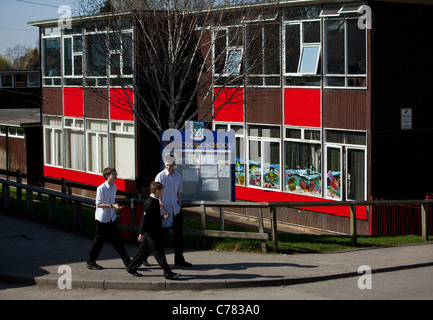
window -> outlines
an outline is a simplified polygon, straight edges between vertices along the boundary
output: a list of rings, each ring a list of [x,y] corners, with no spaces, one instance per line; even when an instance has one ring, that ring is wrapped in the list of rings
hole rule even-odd
[[[86,37],[86,76],[106,76],[107,58],[107,34],[87,34]]]
[[[25,135],[25,133],[24,129],[20,128],[17,128],[11,127],[8,130],[8,136],[11,138],[19,138],[24,139]]]
[[[366,133],[359,131],[325,130],[326,140],[326,192],[325,197],[339,200],[366,200],[367,191],[366,182]]]
[[[42,40],[43,42],[43,49],[44,55],[43,62],[44,76],[49,77],[55,77],[61,75],[60,69],[61,71],[60,54],[60,38],[47,38]]]
[[[2,75],[1,78],[1,87],[6,87],[8,88],[13,87],[13,75]]]
[[[134,130],[134,126],[133,122],[111,122],[111,162],[112,166],[116,168],[119,176],[123,179],[135,179],[135,153]]]
[[[285,156],[285,190],[292,193],[304,194],[322,197],[322,176],[321,171],[322,159],[320,139],[320,130],[315,129],[295,128],[285,128],[285,140],[284,144]]]
[[[253,86],[280,86],[280,36],[280,25],[275,23],[267,23],[262,25],[250,24],[246,24],[246,60],[247,84]]]
[[[45,164],[55,166],[63,166],[62,140],[61,117],[49,116],[44,116],[43,120],[44,130]]]
[[[31,87],[40,87],[40,75],[38,74],[29,74],[28,77],[28,86]]]
[[[326,41],[325,56],[326,62],[325,66],[326,86],[331,87],[366,87],[366,62],[367,58],[366,47],[366,29],[360,29],[358,26],[358,18],[334,19],[328,18],[325,22],[325,33]]]
[[[28,85],[27,78],[27,74],[16,74],[15,79],[15,86],[18,88],[23,87],[27,87]]]
[[[82,35],[77,35],[72,37],[64,38],[64,49],[63,47],[64,55],[64,76],[82,76],[83,72],[83,56]]]
[[[230,130],[235,131],[236,152],[235,159],[235,184],[241,186],[245,186],[245,156],[244,133],[244,129],[243,125],[233,124],[229,124],[215,123],[214,126],[214,130],[219,131],[217,130],[230,131]]]
[[[107,121],[103,120],[99,120],[87,119],[86,122],[87,154],[87,171],[96,173],[100,173],[104,168],[108,166],[108,126]]]
[[[248,185],[273,189],[280,189],[280,131],[279,127],[273,126],[264,126],[250,125],[248,131],[248,156],[249,154],[248,163]]]
[[[285,62],[285,66],[286,84],[293,86],[319,86],[321,81],[320,77],[321,39],[321,29],[319,20],[308,20],[306,21],[290,21],[284,26]],[[316,17],[316,14],[311,15]]]
[[[64,132],[65,136],[65,164],[66,168],[78,170],[85,171],[85,165],[84,142],[84,119],[69,118],[65,118]]]
[[[113,76],[132,75],[132,33],[109,33],[109,48],[110,58],[109,62],[110,70],[110,75]]]

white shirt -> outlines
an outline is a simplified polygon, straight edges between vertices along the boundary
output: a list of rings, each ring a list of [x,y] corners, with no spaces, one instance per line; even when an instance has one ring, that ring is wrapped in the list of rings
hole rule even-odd
[[[117,186],[114,184],[110,187],[109,183],[106,181],[97,188],[96,198],[95,205],[102,204],[114,204],[117,190]],[[95,215],[95,220],[105,223],[116,220],[116,212],[114,208],[96,208]]]
[[[155,181],[160,183],[164,185],[163,193],[162,196],[162,200],[165,208],[168,213],[174,213],[174,216],[180,212],[181,208],[180,204],[178,204],[178,196],[177,194],[182,192],[182,186],[181,175],[175,171],[171,174],[167,171],[169,170],[165,169],[156,175]]]

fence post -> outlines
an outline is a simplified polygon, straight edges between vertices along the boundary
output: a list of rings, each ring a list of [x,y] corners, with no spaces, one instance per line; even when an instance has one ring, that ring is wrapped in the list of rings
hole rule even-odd
[[[77,201],[74,201],[74,231],[76,232],[80,230],[81,230],[82,224],[82,219],[81,202]]]
[[[135,205],[134,198],[131,198],[130,201],[130,209],[131,221],[131,225],[135,226],[137,225],[137,221],[135,209]]]
[[[3,209],[7,210],[10,204],[10,186],[7,184],[3,184],[2,190],[3,196]]]
[[[357,245],[357,233],[356,214],[356,204],[354,201],[352,205],[350,205],[350,233],[352,245],[355,246]]]
[[[30,217],[31,216],[33,215],[33,191],[31,190],[26,190],[26,215]]]
[[[277,230],[277,219],[276,208],[275,206],[271,206],[270,209],[271,227],[271,231],[272,241],[273,251],[276,252],[278,251],[278,247]]]
[[[264,227],[263,220],[262,209],[257,209],[257,213],[258,225],[259,231],[260,233],[264,233]],[[261,241],[261,246],[262,252],[267,252],[266,243],[266,241],[264,240]]]
[[[53,195],[49,195],[49,205],[48,211],[49,209],[48,215],[48,219],[49,223],[53,223],[55,222],[56,212],[56,197]]]
[[[22,182],[22,174],[19,169],[18,171],[17,169],[17,173],[16,182],[21,184]],[[17,195],[17,199],[20,200],[22,199],[22,188],[18,187],[16,189]]]
[[[422,234],[422,238],[426,241],[428,241],[428,204],[423,203],[422,205],[421,203],[421,216]]]
[[[205,230],[206,228],[206,210],[205,206],[202,200],[202,202],[200,206],[201,212],[201,217],[202,229]]]
[[[220,215],[219,219],[220,227],[220,231],[224,231],[224,209],[221,205],[219,208]]]

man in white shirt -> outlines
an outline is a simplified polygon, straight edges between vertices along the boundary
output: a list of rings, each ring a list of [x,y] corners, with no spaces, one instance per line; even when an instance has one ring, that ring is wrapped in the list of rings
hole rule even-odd
[[[115,199],[117,191],[117,187],[114,183],[117,179],[117,173],[115,169],[108,167],[103,170],[103,177],[107,180],[97,188],[96,199],[96,208],[95,212],[96,230],[93,244],[90,250],[86,266],[90,269],[95,270],[99,270],[104,269],[95,263],[98,258],[106,239],[109,239],[113,247],[119,254],[126,267],[128,266],[131,260],[125,249],[120,233],[117,226],[116,217],[117,219],[116,210],[122,209],[119,204],[115,203]]]
[[[169,215],[173,215],[173,223],[171,227],[173,232],[175,251],[175,265],[188,267],[192,266],[190,263],[186,262],[183,255],[184,251],[183,246],[183,213],[181,208],[182,176],[174,170],[176,164],[174,156],[166,156],[164,160],[165,169],[156,175],[155,181],[159,182],[164,185],[162,197],[160,197],[161,213],[164,219],[169,218]],[[169,228],[165,228],[167,233],[168,233]]]

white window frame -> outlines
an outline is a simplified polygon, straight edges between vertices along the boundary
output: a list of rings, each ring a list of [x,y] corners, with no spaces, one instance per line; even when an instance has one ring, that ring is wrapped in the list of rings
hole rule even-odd
[[[85,172],[87,163],[86,162],[86,137],[84,127],[84,119],[82,118],[78,118],[66,117],[62,120],[64,120],[64,130],[63,128],[65,142],[64,140],[65,148],[65,168],[70,169],[76,171],[81,171]],[[67,137],[66,130],[70,131],[81,132],[83,136],[83,150],[82,150],[84,157],[83,169],[72,168],[72,166],[68,166],[67,163],[67,153],[72,153],[71,150],[66,150],[67,144]],[[67,122],[71,122],[70,124]]]
[[[85,128],[86,150],[85,149],[86,157],[86,164],[87,172],[95,173],[100,174],[104,168],[103,167],[109,165],[110,158],[109,145],[110,143],[109,138],[108,121],[99,119],[86,119],[85,124]],[[103,159],[101,159],[101,148],[105,147],[100,145],[100,136],[105,136],[107,140],[107,147],[106,145],[107,153],[107,160],[106,158],[107,163],[103,165]],[[91,150],[89,150],[90,145],[89,141],[90,141],[89,135],[92,134],[96,136],[96,146]],[[94,171],[91,170],[90,165],[90,158],[92,155],[96,155],[96,164],[93,164],[94,167],[96,167]],[[91,122],[100,123],[103,127],[105,124],[105,128],[90,128]]]
[[[327,142],[325,137],[324,150],[325,148],[324,166],[324,170],[327,171],[323,173],[324,179],[324,197],[328,199],[339,200],[337,201],[348,200],[353,200],[347,198],[348,166],[348,154],[347,150],[360,150],[364,151],[364,194],[364,199],[362,200],[367,200],[367,194],[368,178],[367,173],[368,165],[367,158],[368,154],[367,141],[367,134],[365,131],[347,130],[325,129],[325,136],[328,130],[333,131],[341,131],[342,134],[347,133],[361,133],[365,134],[366,141],[365,139],[366,144],[352,144],[345,141],[341,143],[331,142]],[[336,148],[340,149],[340,171],[342,176],[341,179],[340,184],[342,184],[341,189],[345,194],[341,194],[341,198],[339,199],[334,198],[327,195],[328,182],[328,173],[327,169],[328,165],[328,148]]]
[[[365,73],[355,74],[348,74],[348,30],[347,25],[349,20],[357,20],[361,17],[342,17],[338,18],[339,13],[334,16],[331,15],[323,17],[330,17],[324,19],[324,31],[323,31],[325,47],[324,48],[324,62],[323,79],[325,88],[340,89],[368,90],[368,37],[367,28],[364,29],[365,35],[365,64],[366,68]],[[344,21],[344,62],[345,74],[328,74],[327,65],[328,60],[326,47],[328,43],[327,38],[326,25],[328,21]],[[344,79],[344,86],[333,86],[328,84],[329,78],[340,78]],[[362,86],[349,86],[349,79],[364,79],[366,85]]]
[[[44,165],[56,167],[63,167],[64,156],[63,153],[63,139],[62,120],[62,116],[44,116],[43,120],[44,140]],[[56,140],[56,133],[60,135],[60,146],[57,145]],[[48,134],[50,137],[50,143],[49,147],[46,143]],[[49,149],[51,154],[48,164],[47,153]],[[60,155],[60,160],[55,156],[58,154]]]
[[[282,163],[281,159],[282,155],[281,136],[281,125],[274,125],[256,124],[248,123],[246,130],[246,140],[245,157],[246,161],[245,166],[245,175],[247,175],[245,178],[245,187],[258,188],[265,190],[281,191],[283,183],[281,179],[281,171]],[[275,142],[279,144],[279,154],[280,176],[279,178],[280,182],[279,188],[272,188],[264,187],[264,163],[263,159],[266,159],[266,156],[264,156],[265,148],[264,144],[267,142]],[[259,142],[262,152],[260,161],[261,163],[260,171],[261,179],[261,186],[255,186],[250,184],[250,141],[255,141]],[[278,128],[280,131],[278,138],[268,137],[250,136],[249,134],[250,126],[259,126],[265,129],[267,127]]]

